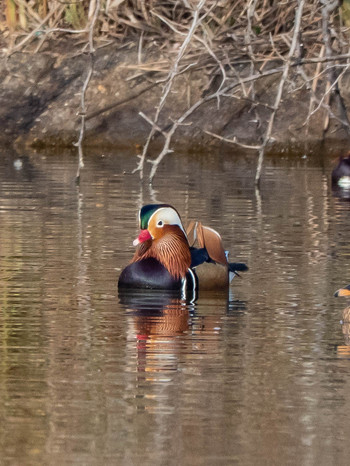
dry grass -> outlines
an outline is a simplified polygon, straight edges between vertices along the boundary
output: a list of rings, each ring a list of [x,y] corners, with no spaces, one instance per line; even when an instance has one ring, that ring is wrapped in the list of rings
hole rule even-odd
[[[298,1],[248,0],[241,0],[233,2],[206,0],[201,12],[205,16],[187,53],[190,60],[202,58],[209,53],[199,39],[205,39],[220,60],[234,61],[247,59],[253,52],[256,61],[287,54],[290,46],[290,34],[293,28],[295,11]],[[159,48],[175,52],[184,35],[188,32],[192,19],[192,12],[198,4],[197,0],[169,1],[143,0],[101,0],[99,14],[94,34],[96,43],[114,39],[122,44],[129,40],[146,47],[152,44],[157,44]],[[2,35],[9,48],[21,46],[22,50],[36,50],[38,40],[49,37],[51,48],[64,35],[71,35],[71,41],[78,47],[85,33],[80,31],[88,30],[97,0],[5,0],[1,20]],[[302,21],[303,43],[308,57],[318,57],[322,42],[321,14],[322,3],[317,0],[310,0],[305,4]],[[341,26],[341,18],[337,17],[335,25],[339,31],[346,31]],[[345,45],[339,40],[335,47],[340,54]],[[30,40],[23,41],[30,34]]]

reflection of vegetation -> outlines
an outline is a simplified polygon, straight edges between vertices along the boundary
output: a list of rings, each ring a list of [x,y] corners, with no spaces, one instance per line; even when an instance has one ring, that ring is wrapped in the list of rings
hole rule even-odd
[[[7,308],[7,299],[9,288],[9,281],[13,278],[14,270],[20,270],[23,264],[21,250],[21,243],[15,232],[5,227],[7,223],[2,220],[2,227],[0,230],[1,258],[0,277],[0,301],[3,311]],[[15,264],[14,265],[14,257],[15,258]]]
[[[14,277],[15,273],[20,271],[23,267],[21,240],[20,236],[16,235],[13,229],[7,228],[6,223],[2,217],[0,233],[1,254],[0,273],[0,298],[1,320],[0,346],[3,353],[6,352],[9,345],[9,339],[13,331],[13,325],[10,325],[14,315],[13,303],[9,299],[9,294],[15,295],[15,292],[11,286],[11,281]],[[2,360],[3,370],[8,369],[3,366],[7,360],[2,353],[1,362]]]

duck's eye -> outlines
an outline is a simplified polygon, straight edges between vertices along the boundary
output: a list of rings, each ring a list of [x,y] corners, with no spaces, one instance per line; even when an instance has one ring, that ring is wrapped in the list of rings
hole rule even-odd
[[[163,227],[164,224],[162,220],[159,220],[157,224],[158,227]]]

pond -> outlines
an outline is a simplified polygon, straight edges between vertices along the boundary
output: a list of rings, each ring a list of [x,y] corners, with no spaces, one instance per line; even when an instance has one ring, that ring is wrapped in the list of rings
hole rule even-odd
[[[75,187],[76,157],[68,154],[12,154],[3,147],[0,162],[0,446],[1,464],[22,465],[108,465],[185,465],[270,464],[347,465],[349,456],[348,435],[350,424],[350,347],[340,322],[345,301],[332,295],[336,290],[350,282],[350,203],[330,187],[331,156],[326,155],[281,154],[266,158],[260,191],[254,188],[255,158],[234,152],[223,154],[178,154],[168,156],[158,171],[152,187],[131,173],[136,163],[134,154],[123,151],[87,156],[80,188]],[[233,280],[229,293],[202,293],[196,302],[188,303],[160,293],[132,293],[118,297],[117,278],[134,253],[132,243],[138,232],[137,213],[141,205],[151,202],[167,202],[177,207],[185,224],[195,218],[219,230],[233,260],[248,263],[249,270]]]

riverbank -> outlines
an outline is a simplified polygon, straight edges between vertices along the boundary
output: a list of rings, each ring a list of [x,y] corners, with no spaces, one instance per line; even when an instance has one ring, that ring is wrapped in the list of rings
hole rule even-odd
[[[70,54],[36,53],[16,53],[8,57],[0,56],[0,121],[1,127],[0,142],[18,147],[70,146],[77,140],[81,123],[79,114],[82,87],[89,69],[89,56],[82,53]],[[93,73],[85,96],[87,109],[84,145],[92,147],[109,147],[142,146],[148,137],[151,127],[150,122],[161,99],[165,80],[172,57],[160,54],[156,48],[140,58],[135,47],[120,48],[114,44],[99,48],[95,53]],[[220,85],[220,75],[210,76],[210,69],[184,73],[177,77],[167,98],[157,124],[165,132],[192,106],[198,102],[202,102],[177,128],[172,137],[171,148],[205,149],[209,146],[219,147],[235,140],[243,145],[258,145],[263,137],[280,81],[280,72],[267,73],[255,82],[255,102],[243,95],[243,86],[237,86],[235,93],[215,95],[215,91]],[[287,146],[306,142],[313,144],[324,140],[347,140],[347,135],[339,121],[331,118],[328,130],[324,131],[325,112],[321,109],[310,116],[310,93],[294,69],[284,89],[283,99],[277,111],[269,146]],[[349,78],[345,75],[342,80],[342,97],[350,103]],[[158,145],[163,144],[164,137],[158,132],[152,141]],[[240,79],[248,74],[240,64]],[[274,64],[270,64],[269,70],[278,69]],[[229,77],[233,83],[234,70]]]

